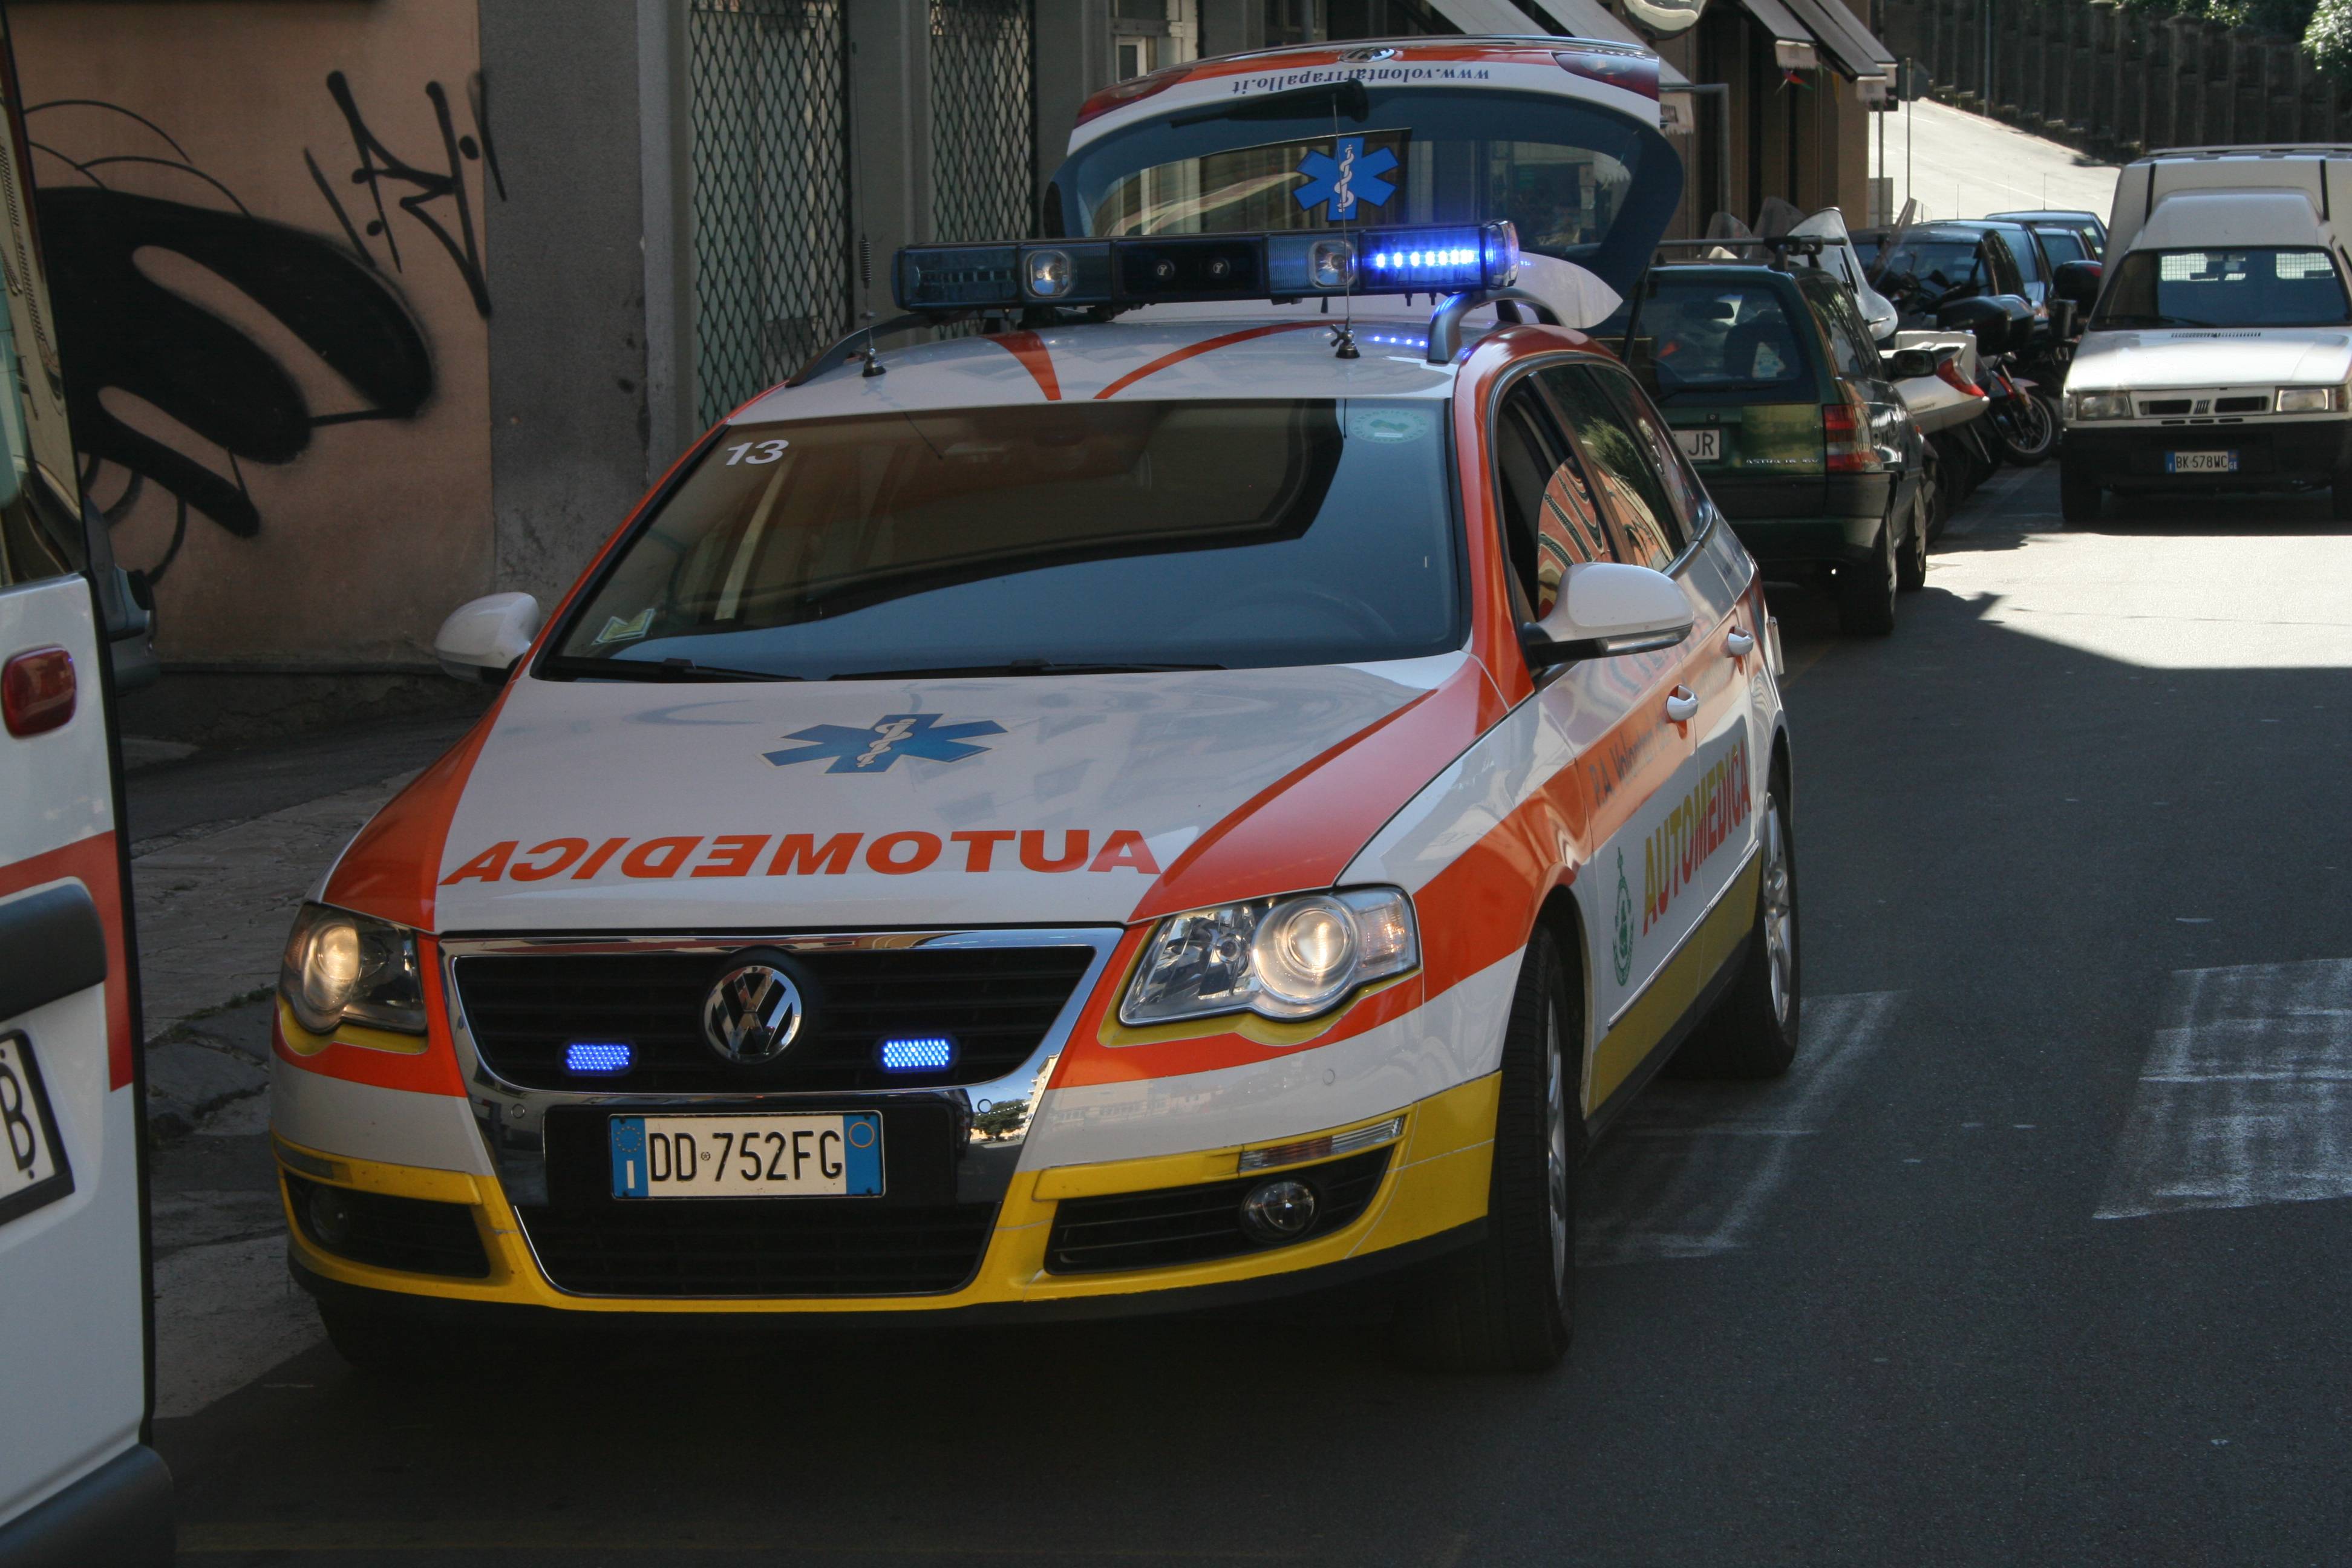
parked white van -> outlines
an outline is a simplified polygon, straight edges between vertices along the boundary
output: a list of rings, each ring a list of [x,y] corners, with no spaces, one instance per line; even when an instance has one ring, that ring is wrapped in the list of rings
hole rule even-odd
[[[2061,506],[2069,522],[2095,520],[2107,490],[2187,491],[2304,490],[2333,485],[2335,515],[2352,518],[2352,411],[2347,408],[2347,376],[2352,376],[2352,292],[2334,201],[2352,198],[2352,145],[2175,149],[2134,161],[2118,178],[2104,287],[2065,384]]]

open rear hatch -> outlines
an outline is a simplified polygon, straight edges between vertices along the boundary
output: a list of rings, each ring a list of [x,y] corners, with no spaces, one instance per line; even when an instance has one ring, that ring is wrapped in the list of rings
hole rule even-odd
[[[1448,39],[1276,51],[1190,62],[1112,88],[1089,101],[1042,203],[1045,230],[1054,236],[1198,235],[1511,221],[1524,258],[1518,282],[1577,327],[1601,321],[1637,279],[1681,198],[1683,164],[1658,128],[1657,58],[1642,49],[1580,41]],[[1391,300],[1386,314],[1411,308]]]

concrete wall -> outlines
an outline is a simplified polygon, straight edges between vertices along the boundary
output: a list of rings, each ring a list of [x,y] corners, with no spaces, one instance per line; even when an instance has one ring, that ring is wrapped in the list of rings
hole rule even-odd
[[[35,153],[34,168],[77,429],[93,498],[113,517],[118,557],[155,579],[166,659],[322,667],[417,663],[447,607],[490,586],[495,572],[488,346],[497,289],[489,239],[509,124],[479,102],[479,51],[473,0],[179,0],[167,4],[15,5],[10,15]]]
[[[641,173],[636,0],[562,0],[563,26],[551,26],[547,0],[478,0],[481,54],[491,92],[508,198],[490,211],[496,308],[488,321],[488,379],[498,586],[552,596],[565,589],[646,489],[649,413],[646,388],[645,206]]]

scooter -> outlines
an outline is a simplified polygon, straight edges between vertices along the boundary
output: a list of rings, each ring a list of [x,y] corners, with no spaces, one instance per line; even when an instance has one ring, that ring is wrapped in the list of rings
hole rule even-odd
[[[1986,420],[2002,459],[2019,467],[2036,465],[2049,458],[2058,446],[2062,426],[2049,398],[2036,392],[2036,384],[2012,371],[2009,353],[1982,356],[1979,378],[1990,401]]]

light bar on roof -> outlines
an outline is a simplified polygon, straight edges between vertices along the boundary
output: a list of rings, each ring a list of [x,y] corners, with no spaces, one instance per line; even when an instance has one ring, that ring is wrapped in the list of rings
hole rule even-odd
[[[1033,306],[1132,306],[1150,303],[1289,299],[1348,295],[1441,293],[1507,287],[1515,280],[1520,255],[1514,226],[1507,221],[1475,226],[1425,226],[1226,235],[997,242],[908,247],[897,253],[892,274],[894,299],[908,311],[1006,310]]]

